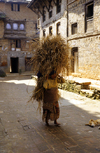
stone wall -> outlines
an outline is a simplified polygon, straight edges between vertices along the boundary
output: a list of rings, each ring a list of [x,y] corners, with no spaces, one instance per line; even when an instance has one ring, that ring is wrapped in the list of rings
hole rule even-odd
[[[61,36],[63,36],[69,44],[71,48],[70,54],[74,56],[74,61],[75,62],[71,61],[71,64],[73,67],[74,72],[71,75],[88,78],[95,79],[100,79],[100,23],[99,25],[100,17],[100,1],[98,0],[92,0],[94,1],[86,0],[68,0],[68,4],[66,4],[67,2],[66,0],[62,0],[61,5],[61,12],[57,14],[56,13],[56,6],[53,1],[52,6],[54,7],[52,8],[53,14],[53,15],[49,20],[47,8],[45,11],[46,11],[46,19],[43,23],[42,19],[42,15],[40,13],[40,37],[42,40],[43,34],[43,30],[46,30],[46,36],[50,35],[49,34],[49,27],[52,26],[53,31],[53,35],[57,35],[56,31],[57,27],[56,26],[59,21],[61,24],[60,28],[60,32]],[[78,31],[73,34],[72,25],[75,24],[76,24],[77,30]],[[87,12],[86,14],[87,7],[91,5],[91,7],[89,9],[91,10],[89,16],[86,16]],[[43,11],[42,8],[41,6],[41,11]],[[93,11],[93,16],[91,13]],[[67,31],[68,32],[68,36],[67,33]],[[93,9],[92,8],[93,5]],[[75,67],[75,71],[74,69]]]
[[[85,2],[89,2],[89,0],[85,1],[86,0],[78,0],[68,6],[68,32],[69,30],[68,41],[69,43],[72,48],[74,47],[78,47],[78,73],[82,75],[79,76],[95,79],[100,79],[100,23],[99,25],[100,17],[100,1],[94,1],[94,7],[93,12],[94,10],[93,17],[93,28],[86,31],[85,30]],[[71,33],[71,25],[76,22],[77,22],[77,33],[73,35]]]

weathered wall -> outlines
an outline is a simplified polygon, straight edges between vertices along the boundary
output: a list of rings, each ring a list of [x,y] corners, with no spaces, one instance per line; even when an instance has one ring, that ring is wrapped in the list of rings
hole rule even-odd
[[[68,6],[68,30],[69,32],[68,41],[71,47],[78,47],[78,73],[81,74],[81,77],[86,77],[96,79],[100,79],[100,23],[99,25],[100,17],[100,1],[98,0],[94,1],[94,6],[93,23],[93,28],[90,29],[85,32],[85,2],[89,2],[89,0],[87,1],[83,0],[79,0]],[[71,32],[71,24],[75,23],[76,21],[77,23],[77,34],[72,35]]]
[[[67,25],[66,10],[65,12],[66,8],[66,1],[64,0],[62,0],[61,7],[61,12],[57,13],[56,12],[56,7],[54,3],[52,1],[53,10],[52,8],[52,13],[53,13],[51,18],[49,18],[49,14],[46,8],[46,21],[43,22],[42,19],[42,15],[40,18],[41,27],[40,32],[40,38],[44,37],[43,36],[43,31],[45,28],[46,32],[46,36],[49,35],[49,27],[52,26],[53,31],[53,35],[56,35],[56,25],[59,21],[61,24],[60,29],[60,33],[65,39],[66,37],[66,33],[67,29],[66,31]]]
[[[37,17],[35,13],[33,12],[28,8],[27,9],[27,4],[23,3],[20,3],[20,11],[11,11],[11,3],[6,3],[0,2],[0,12],[2,12],[6,14],[6,19],[4,20],[0,20],[0,68],[6,71],[6,72],[10,72],[11,60],[11,58],[15,58],[18,57],[18,65],[19,71],[21,68],[21,71],[25,71],[25,57],[31,57],[31,54],[28,54],[27,56],[27,52],[29,49],[28,40],[33,38],[34,37],[36,33],[36,29]],[[21,49],[18,51],[11,51],[11,44],[10,39],[6,39],[5,40],[4,35],[5,30],[4,23],[9,20],[16,21],[25,21],[25,25],[26,39],[21,39]]]
[[[4,32],[4,23],[1,19],[0,21],[0,39],[3,38]]]
[[[26,22],[25,26],[26,34],[27,37],[33,37],[34,36],[36,32],[35,25],[37,22],[37,17],[35,13],[33,12],[28,8],[27,9],[27,4],[20,4],[20,11],[11,11],[11,4],[10,3],[6,3],[5,8],[5,12],[7,15],[8,19],[15,20],[25,20]]]

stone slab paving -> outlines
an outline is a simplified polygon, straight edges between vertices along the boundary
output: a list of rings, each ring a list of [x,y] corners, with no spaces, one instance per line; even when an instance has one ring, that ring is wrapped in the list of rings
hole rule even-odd
[[[100,101],[96,100],[92,100],[70,92],[61,91],[61,97],[59,101],[60,105],[60,117],[58,121],[62,124],[60,127],[55,126],[51,121],[50,126],[46,126],[44,122],[42,122],[42,109],[40,114],[37,110],[38,105],[36,101],[27,103],[31,95],[35,85],[35,81],[29,78],[31,76],[25,76],[19,75],[21,76],[9,76],[5,78],[0,80],[0,153],[96,153],[100,152],[100,131],[98,127],[92,128],[84,125],[88,123],[91,118],[95,119],[100,118]]]

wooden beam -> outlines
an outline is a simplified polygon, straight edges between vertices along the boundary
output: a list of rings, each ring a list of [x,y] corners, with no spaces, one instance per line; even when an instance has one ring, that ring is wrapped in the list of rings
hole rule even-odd
[[[34,7],[30,7],[30,8],[34,13],[38,14],[38,11],[35,11],[37,10],[32,8]]]
[[[38,1],[36,6],[35,4],[36,9],[37,8],[41,15],[43,15],[42,11],[40,9],[40,3]]]
[[[37,8],[41,15],[43,16],[43,14],[40,9],[39,7]]]
[[[47,5],[44,0],[40,0],[44,5],[46,8],[49,13],[49,9]]]
[[[53,0],[49,0],[49,11],[51,6],[52,7],[51,3],[52,1]]]
[[[51,0],[53,1],[55,5],[57,5],[56,0]]]

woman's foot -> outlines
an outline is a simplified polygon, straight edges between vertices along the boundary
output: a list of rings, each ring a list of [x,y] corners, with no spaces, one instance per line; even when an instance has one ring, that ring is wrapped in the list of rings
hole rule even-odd
[[[54,123],[56,126],[60,126],[60,122],[59,124],[55,119]]]
[[[47,118],[45,122],[48,127],[49,125]]]

